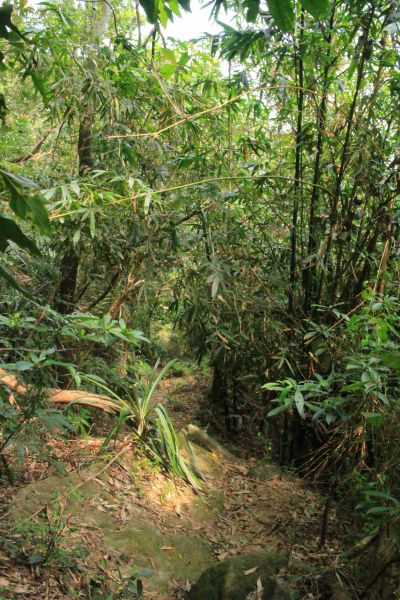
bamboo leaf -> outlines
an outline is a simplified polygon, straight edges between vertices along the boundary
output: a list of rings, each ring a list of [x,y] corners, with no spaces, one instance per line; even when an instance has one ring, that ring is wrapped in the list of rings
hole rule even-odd
[[[285,32],[285,33],[291,31],[293,28],[295,20],[295,16],[293,6],[291,0],[267,0],[268,8],[278,28]]]
[[[302,0],[302,4],[305,9],[314,17],[318,19],[322,17],[327,13],[329,6],[328,0]]]

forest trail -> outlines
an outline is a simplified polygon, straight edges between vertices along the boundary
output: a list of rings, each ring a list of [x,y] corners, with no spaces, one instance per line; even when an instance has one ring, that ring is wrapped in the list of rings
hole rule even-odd
[[[271,464],[237,458],[196,427],[183,422],[185,416],[193,420],[193,407],[199,408],[205,385],[192,377],[168,379],[161,388],[158,399],[170,403],[173,388],[176,422],[181,428],[185,426],[200,468],[206,477],[203,494],[198,495],[182,481],[174,481],[155,467],[132,446],[128,436],[118,441],[110,454],[100,460],[96,455],[102,440],[90,437],[69,442],[53,441],[53,450],[67,466],[68,475],[47,477],[38,464],[31,465],[31,483],[20,488],[12,502],[10,511],[17,530],[11,530],[9,550],[0,554],[0,590],[3,598],[41,598],[64,599],[73,597],[112,598],[124,597],[112,594],[129,584],[129,578],[136,568],[143,582],[145,598],[160,600],[190,597],[190,589],[204,570],[235,556],[261,555],[271,551],[283,558],[275,574],[281,582],[294,583],[302,598],[319,598],[311,591],[320,589],[320,571],[334,573],[341,552],[339,540],[330,536],[335,518],[332,511],[328,528],[328,544],[321,550],[319,546],[323,501],[297,478]],[[39,535],[51,545],[47,567],[35,562],[34,541]],[[260,578],[257,565],[244,571],[255,586]],[[19,566],[16,557],[23,555],[32,563],[30,568]]]

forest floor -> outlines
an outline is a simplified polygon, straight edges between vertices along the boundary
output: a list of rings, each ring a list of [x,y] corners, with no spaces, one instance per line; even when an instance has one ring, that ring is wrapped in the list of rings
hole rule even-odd
[[[342,580],[340,561],[348,524],[331,509],[327,523],[327,543],[320,548],[321,526],[325,500],[292,474],[282,471],[276,466],[250,458],[243,460],[195,445],[196,456],[206,476],[205,493],[199,496],[184,482],[174,480],[155,466],[133,445],[126,431],[106,456],[97,454],[104,438],[90,436],[68,440],[48,440],[54,451],[69,473],[63,476],[54,475],[48,463],[32,459],[26,462],[21,485],[2,487],[0,531],[0,598],[39,599],[95,598],[105,600],[117,599],[122,590],[135,589],[135,569],[144,586],[144,597],[160,600],[184,598],[197,578],[207,567],[234,555],[271,551],[286,556],[285,568],[279,573],[279,578],[295,585],[300,597],[310,600],[331,596],[324,596],[326,574],[340,584]],[[164,380],[156,400],[166,404],[177,428],[181,429],[197,421],[202,411],[208,384],[206,377],[189,376]]]

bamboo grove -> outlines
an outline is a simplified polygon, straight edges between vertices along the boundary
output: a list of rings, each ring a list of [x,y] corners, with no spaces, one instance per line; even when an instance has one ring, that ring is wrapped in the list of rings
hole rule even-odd
[[[189,42],[167,37],[168,23],[190,8],[189,1],[91,2],[60,1],[0,8],[1,218],[1,358],[5,369],[42,390],[79,384],[83,373],[106,380],[108,388],[119,394],[137,374],[140,361],[155,362],[162,353],[156,339],[161,324],[170,324],[191,359],[211,365],[209,415],[221,423],[224,435],[262,448],[282,464],[295,466],[302,475],[325,483],[331,495],[348,493],[356,484],[380,490],[384,511],[397,520],[398,505],[386,499],[399,491],[398,445],[399,349],[399,222],[400,167],[399,142],[400,93],[399,44],[400,8],[395,0],[277,1],[213,2],[213,19],[221,25],[219,34],[202,33]],[[2,411],[4,427],[20,418]],[[93,379],[88,386],[99,392]]]

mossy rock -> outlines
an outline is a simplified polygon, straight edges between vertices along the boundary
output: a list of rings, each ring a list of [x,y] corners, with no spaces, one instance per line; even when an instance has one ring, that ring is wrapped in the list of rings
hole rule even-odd
[[[251,468],[248,473],[249,477],[256,479],[263,480],[268,480],[273,479],[277,477],[281,477],[283,475],[283,471],[279,466],[272,463],[259,463]]]
[[[177,532],[167,533],[159,530],[151,523],[142,520],[134,523],[122,531],[107,531],[104,536],[104,541],[107,547],[117,550],[126,559],[128,564],[133,564],[140,570],[146,568],[154,569],[153,576],[146,580],[145,587],[147,591],[165,594],[170,591],[170,584],[174,579],[194,581],[204,569],[208,568],[215,560],[206,542],[194,533],[188,534]]]
[[[191,441],[189,446],[187,435],[182,430],[178,434],[178,438],[183,456],[196,468],[198,468],[203,475],[214,477],[218,477],[222,472],[222,465],[219,457],[208,450]]]
[[[104,463],[98,462],[91,465],[83,474],[70,473],[66,475],[54,475],[42,480],[31,483],[19,489],[10,508],[10,513],[15,520],[28,518],[43,506],[52,505],[57,509],[59,501],[67,500],[67,513],[74,515],[80,513],[85,507],[83,500],[87,501],[96,498],[100,496],[105,499],[109,499],[110,496],[106,488],[98,483],[106,479],[106,473],[100,471],[104,468]],[[96,475],[96,480],[91,476]]]
[[[257,582],[260,578],[263,590],[262,595],[262,600],[291,600],[292,596],[289,588],[277,582],[275,577],[287,562],[288,558],[270,553],[265,554],[254,554],[231,557],[220,563],[211,567],[204,572],[193,586],[188,595],[189,600],[245,600],[248,596],[252,597],[257,589]],[[259,597],[255,593],[254,597]]]
[[[182,517],[172,516],[166,524],[153,522],[144,507],[133,513],[126,525],[121,527],[118,511],[103,505],[103,501],[116,506],[116,499],[107,486],[107,471],[100,472],[105,464],[95,463],[79,475],[74,473],[63,476],[53,476],[41,481],[33,483],[19,490],[10,509],[10,517],[16,523],[26,520],[46,506],[57,513],[60,500],[64,506],[63,517],[74,516],[76,525],[94,527],[98,534],[96,548],[86,548],[89,554],[104,547],[104,553],[111,549],[124,556],[125,570],[121,567],[124,576],[129,576],[133,568],[154,568],[154,574],[144,582],[147,591],[159,594],[169,594],[171,582],[178,580],[195,581],[204,570],[214,563],[215,559],[208,543],[194,527],[197,523],[208,524],[214,523],[223,504],[223,495],[216,491],[204,499],[194,495],[188,498],[188,505],[183,507]],[[66,537],[66,542],[71,548],[74,542]],[[93,475],[97,475],[95,479],[88,479]],[[186,527],[183,532],[179,527]],[[185,517],[186,511],[190,518]]]
[[[188,424],[185,430],[183,430],[189,441],[203,448],[217,457],[222,458],[229,462],[236,463],[242,462],[226,448],[203,430],[193,424]]]

